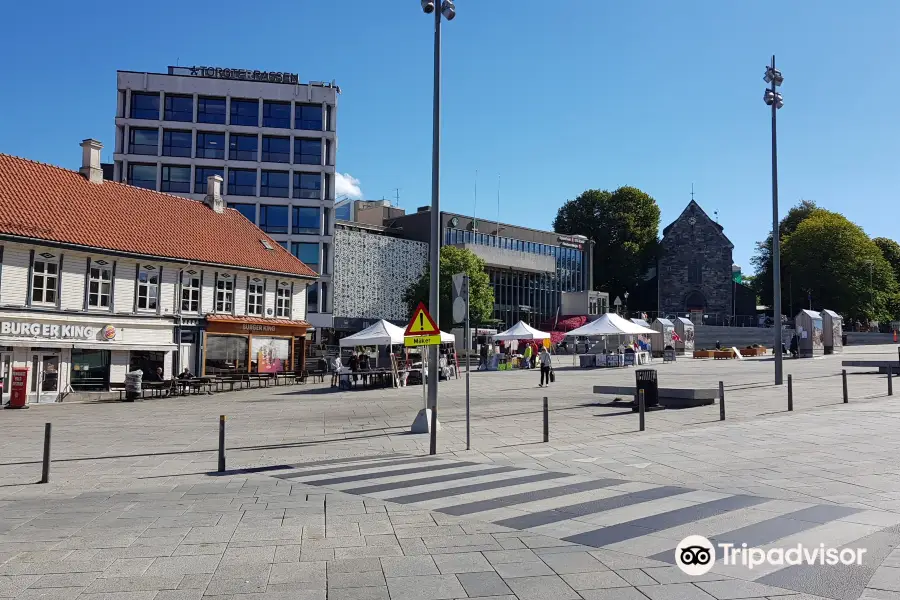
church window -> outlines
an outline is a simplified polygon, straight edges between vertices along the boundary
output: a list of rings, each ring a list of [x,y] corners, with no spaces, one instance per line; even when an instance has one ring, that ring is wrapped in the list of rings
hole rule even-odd
[[[702,284],[702,266],[700,262],[695,260],[690,262],[688,266],[688,283],[697,285]]]

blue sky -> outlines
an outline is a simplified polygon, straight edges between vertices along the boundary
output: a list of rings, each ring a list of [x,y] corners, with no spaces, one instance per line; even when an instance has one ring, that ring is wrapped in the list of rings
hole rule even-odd
[[[852,4],[833,0],[775,1],[561,0],[457,0],[458,18],[444,27],[444,83],[442,209],[472,213],[475,170],[479,170],[479,217],[497,219],[497,178],[501,183],[500,220],[548,230],[559,205],[586,189],[634,185],[653,195],[662,208],[662,227],[676,217],[689,200],[692,183],[699,203],[711,215],[715,210],[735,247],[735,261],[748,270],[755,243],[771,228],[769,112],[762,101],[764,68],[773,53],[785,75],[785,108],[779,112],[779,137],[781,214],[803,197],[845,214],[871,234],[897,238],[900,69],[896,33],[900,4],[894,0],[873,0]],[[392,197],[400,187],[400,205],[408,210],[430,202],[432,25],[415,0],[349,1],[342,0],[142,2],[16,2],[5,8],[6,31],[0,45],[3,67],[0,100],[0,151],[74,168],[80,163],[79,140],[96,136],[113,150],[116,69],[162,71],[170,64],[201,64],[297,72],[303,80],[336,80],[340,86],[338,170],[359,180],[365,198]]]

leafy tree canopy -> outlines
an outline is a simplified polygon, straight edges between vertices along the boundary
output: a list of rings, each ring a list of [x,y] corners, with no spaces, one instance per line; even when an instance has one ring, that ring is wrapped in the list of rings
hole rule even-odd
[[[873,240],[875,244],[879,247],[884,257],[891,266],[893,270],[895,279],[900,283],[900,245],[895,241],[888,238],[878,237]]]
[[[569,235],[583,235],[595,241],[594,252],[594,289],[608,291],[613,297],[625,290],[634,293],[642,282],[649,267],[653,266],[657,253],[660,210],[655,200],[649,195],[634,187],[622,187],[611,192],[603,190],[587,190],[573,200],[567,201],[559,210],[553,224],[554,232]],[[634,306],[640,305],[641,298],[635,293]],[[655,300],[655,287],[649,295]]]
[[[454,326],[452,316],[452,276],[458,273],[465,273],[469,276],[470,296],[470,322],[474,325],[488,322],[492,319],[494,297],[488,274],[485,270],[485,262],[469,250],[452,246],[442,246],[440,252],[440,302],[439,313],[436,317],[442,330],[448,331]],[[420,301],[429,306],[430,264],[420,279],[409,286],[404,295],[404,299],[410,317]]]
[[[811,293],[815,309],[830,308],[850,320],[891,320],[898,295],[898,285],[891,267],[877,244],[868,237],[863,230],[840,214],[816,208],[798,224],[793,232],[785,237],[783,249],[783,264],[793,274],[792,286],[804,295]]]

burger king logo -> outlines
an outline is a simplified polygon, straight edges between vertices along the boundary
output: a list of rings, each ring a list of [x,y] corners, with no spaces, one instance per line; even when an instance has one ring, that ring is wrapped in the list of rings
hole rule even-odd
[[[102,335],[103,339],[108,340],[113,340],[116,336],[116,332],[117,334],[116,328],[112,325],[106,325],[102,330]]]

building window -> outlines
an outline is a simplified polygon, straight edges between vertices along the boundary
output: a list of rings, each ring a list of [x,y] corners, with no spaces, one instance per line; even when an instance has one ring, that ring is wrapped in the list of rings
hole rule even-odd
[[[71,374],[71,386],[74,391],[102,391],[107,390],[109,385],[110,351],[99,349],[94,350],[88,349],[81,349],[73,347],[71,351],[71,363],[73,367]]]
[[[290,129],[290,103],[264,101],[263,106],[263,126],[268,127]]]
[[[272,137],[264,136],[262,142],[262,162],[290,163],[290,140],[286,137]]]
[[[192,132],[188,131],[182,131],[164,130],[162,154],[165,156],[184,157],[190,158],[192,149]]]
[[[235,204],[229,204],[229,207],[235,209],[248,219],[252,223],[256,223],[256,204],[237,203]]]
[[[332,150],[332,140],[328,139],[326,141],[325,164],[328,165],[333,165]]]
[[[232,99],[230,109],[230,125],[243,125],[257,127],[259,124],[259,104],[257,100],[242,100]]]
[[[322,105],[314,104],[297,104],[295,108],[295,128],[303,130],[323,130]]]
[[[322,143],[320,139],[295,138],[294,159],[295,164],[300,164],[321,165],[322,157]]]
[[[264,232],[275,234],[288,234],[288,206],[260,205],[260,219],[259,226]]]
[[[221,133],[197,132],[196,158],[225,159],[225,135]]]
[[[319,244],[307,242],[293,242],[291,245],[291,253],[302,262],[315,271],[319,273]]]
[[[248,300],[247,311],[248,315],[262,316],[263,312],[264,288],[262,282],[252,281],[248,285]]]
[[[182,272],[181,279],[181,312],[198,313],[199,309],[201,282],[200,276],[195,271]]]
[[[89,271],[88,290],[88,306],[91,308],[103,308],[108,309],[110,305],[111,279],[111,267],[97,264],[92,264]]]
[[[204,374],[210,375],[244,373],[248,373],[249,336],[207,334],[204,349],[205,362],[204,367]]]
[[[328,290],[328,286],[327,282],[320,282],[320,292],[322,312],[328,312],[328,295],[327,297]]]
[[[327,173],[323,173],[324,185],[324,200],[334,199],[331,193],[331,178],[334,176]]]
[[[279,287],[276,291],[276,316],[278,317],[289,318],[291,313],[291,292],[290,287],[284,286],[286,287]]]
[[[256,196],[256,170],[229,169],[228,174],[228,184],[227,193],[230,195]]]
[[[158,304],[159,278],[159,273],[154,267],[141,267],[138,274],[137,307],[140,310],[157,310]]]
[[[320,232],[320,209],[312,207],[293,207],[292,220],[292,233],[295,234],[301,233],[318,235]]]
[[[167,95],[165,97],[165,108],[164,119],[168,121],[172,121],[193,122],[193,98],[190,96]]]
[[[207,187],[208,177],[215,175],[218,175],[224,179],[224,169],[220,168],[202,167],[195,167],[194,189],[194,193],[199,194],[203,194],[207,193]]]
[[[322,264],[321,273],[326,274],[330,274],[329,263],[329,244],[323,242],[322,247]]]
[[[314,313],[318,312],[318,283],[310,285],[307,289],[307,312]]]
[[[197,121],[201,123],[226,124],[226,100],[223,98],[207,97],[198,97],[198,110]]]
[[[131,118],[153,120],[159,120],[160,99],[159,94],[141,93],[132,93],[131,98],[131,110],[130,114]]]
[[[350,221],[351,219],[351,206],[349,202],[335,207],[335,217],[337,220]],[[447,242],[450,243],[456,243],[454,242]]]
[[[698,261],[691,261],[688,266],[688,283],[699,285],[702,284],[702,264]]]
[[[39,303],[54,304],[57,302],[59,279],[59,266],[57,258],[53,257],[51,258],[40,258],[33,261],[32,286],[32,290],[31,299],[33,303]]]
[[[131,128],[129,134],[129,153],[133,154],[150,155],[154,156],[158,154],[158,129],[143,129]]]
[[[293,175],[293,187],[294,185],[293,198],[313,199],[318,200],[321,196],[321,182],[322,176],[317,173],[307,173],[295,172]]]
[[[173,166],[163,165],[162,172],[161,191],[165,192],[186,193],[190,193],[191,173],[191,168],[188,166]]]
[[[230,275],[225,274],[218,276],[216,283],[216,290],[215,311],[221,313],[231,313],[233,307],[234,281]]]
[[[229,137],[229,159],[234,160],[253,161],[257,161],[258,139],[256,135],[243,135],[231,134]]]
[[[261,176],[261,184],[260,195],[266,197],[278,197],[287,198],[289,195],[289,172],[267,171],[262,171]]]
[[[155,190],[156,188],[157,169],[156,165],[140,164],[129,164],[128,169],[128,179],[127,183],[131,185],[148,189]]]
[[[331,235],[331,209],[326,207],[324,210],[323,229],[324,235]]]

